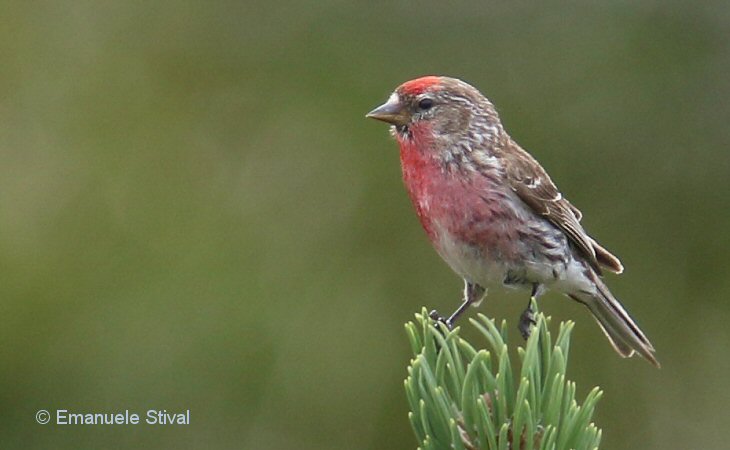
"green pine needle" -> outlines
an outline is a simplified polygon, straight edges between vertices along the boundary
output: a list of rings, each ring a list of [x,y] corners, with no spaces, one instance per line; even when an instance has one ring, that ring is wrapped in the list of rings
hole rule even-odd
[[[509,356],[505,321],[498,328],[493,320],[481,314],[470,321],[486,342],[486,348],[479,349],[459,336],[459,329],[449,330],[442,324],[431,320],[425,309],[416,316],[416,321],[407,323],[406,329],[414,355],[405,382],[405,389],[410,409],[409,418],[421,450],[457,449],[462,450],[490,449],[537,450],[593,450],[599,447],[602,432],[592,422],[593,411],[603,393],[597,387],[592,390],[580,406],[575,398],[575,384],[565,378],[573,322],[561,323],[554,344],[548,327],[550,319],[538,312],[537,321],[524,347],[517,348],[522,367],[515,372]]]

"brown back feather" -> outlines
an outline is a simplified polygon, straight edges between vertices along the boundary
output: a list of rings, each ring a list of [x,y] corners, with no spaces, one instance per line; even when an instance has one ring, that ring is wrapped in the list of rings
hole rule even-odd
[[[567,200],[563,198],[561,194],[546,172],[535,159],[510,139],[506,144],[510,149],[502,149],[500,155],[503,159],[506,177],[511,187],[521,200],[537,213],[543,216],[563,231],[597,273],[602,273],[599,266],[603,266],[612,272],[621,273],[623,268],[618,258],[613,255],[588,235],[580,223],[583,214]]]

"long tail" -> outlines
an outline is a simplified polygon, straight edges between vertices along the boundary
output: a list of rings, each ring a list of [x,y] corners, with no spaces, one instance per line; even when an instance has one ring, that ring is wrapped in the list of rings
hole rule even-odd
[[[655,366],[661,367],[654,355],[655,349],[648,339],[619,302],[611,293],[607,287],[597,275],[591,273],[597,291],[593,293],[582,291],[568,295],[573,299],[587,306],[599,324],[616,351],[623,357],[630,357],[636,352]]]

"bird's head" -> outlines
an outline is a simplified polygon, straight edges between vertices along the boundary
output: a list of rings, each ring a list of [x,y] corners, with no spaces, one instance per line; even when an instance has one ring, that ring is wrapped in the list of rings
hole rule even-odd
[[[433,139],[449,139],[462,138],[472,134],[483,135],[497,132],[502,129],[497,114],[492,105],[477,89],[465,82],[454,78],[438,76],[425,76],[402,84],[392,93],[387,102],[368,113],[366,117],[383,121],[392,125],[394,134],[400,139],[409,139],[423,135]]]

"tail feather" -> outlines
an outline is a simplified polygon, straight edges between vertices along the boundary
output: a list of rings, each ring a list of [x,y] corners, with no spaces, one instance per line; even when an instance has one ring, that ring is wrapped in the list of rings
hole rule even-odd
[[[595,251],[596,259],[601,266],[606,268],[611,271],[618,274],[622,273],[624,269],[619,259],[596,241],[594,239],[590,238],[594,251]]]
[[[655,349],[648,339],[629,315],[618,300],[613,296],[603,282],[594,274],[594,281],[596,288],[596,293],[588,293],[583,291],[569,296],[586,305],[589,309],[616,351],[623,357],[630,357],[636,352],[657,367],[661,367],[654,355]]]

